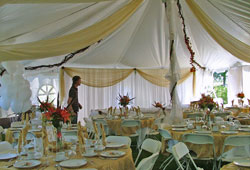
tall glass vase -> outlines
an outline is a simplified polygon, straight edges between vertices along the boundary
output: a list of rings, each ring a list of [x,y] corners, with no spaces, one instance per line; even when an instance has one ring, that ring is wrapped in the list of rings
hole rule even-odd
[[[61,131],[62,127],[63,126],[60,126],[56,128],[57,132],[56,139],[56,151],[59,152],[63,151],[62,135]]]

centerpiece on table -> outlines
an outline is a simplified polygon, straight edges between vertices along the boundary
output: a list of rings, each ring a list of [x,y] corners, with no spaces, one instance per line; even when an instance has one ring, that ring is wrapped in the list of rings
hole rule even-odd
[[[216,103],[214,102],[212,97],[209,95],[202,94],[201,97],[201,98],[198,102],[199,107],[205,111],[206,111],[205,117],[207,121],[210,121],[211,115],[212,110],[216,107]]]
[[[239,98],[238,101],[239,105],[243,107],[244,102],[243,97],[244,99],[245,95],[242,91],[241,93],[238,93],[237,96]]]
[[[166,115],[165,112],[165,106],[166,108],[165,104],[163,104],[159,102],[156,102],[155,100],[154,104],[151,104],[156,108],[157,108],[161,109],[164,115]]]
[[[126,109],[129,104],[131,104],[131,101],[135,99],[136,98],[130,98],[128,94],[123,96],[120,94],[119,93],[119,97],[116,99],[119,101],[119,105],[121,105],[125,110],[129,110],[127,109]]]
[[[68,109],[68,107],[64,108],[61,108],[60,104],[59,106],[59,98],[58,96],[57,107],[55,107],[47,102],[41,102],[38,98],[38,100],[40,104],[40,108],[43,108],[44,110],[43,114],[42,112],[43,117],[43,121],[45,122],[49,121],[53,123],[52,124],[56,129],[57,133],[56,134],[57,139],[56,144],[56,150],[59,151],[62,149],[62,135],[61,131],[63,123],[63,122],[66,123],[70,122],[70,118],[71,114],[67,111]]]

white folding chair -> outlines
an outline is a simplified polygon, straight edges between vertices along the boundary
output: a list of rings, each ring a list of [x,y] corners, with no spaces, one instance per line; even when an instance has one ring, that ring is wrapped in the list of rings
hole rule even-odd
[[[199,145],[205,145],[209,144],[213,146],[213,156],[211,159],[210,157],[204,158],[198,158],[193,156],[193,159],[202,160],[212,160],[213,162],[213,170],[217,169],[216,168],[216,155],[214,142],[214,138],[212,136],[204,134],[199,134],[187,133],[182,136],[182,141],[186,143],[186,142]]]
[[[224,118],[228,116],[229,114],[230,116],[230,112],[218,112],[213,114],[217,117],[221,117]]]
[[[131,134],[128,136],[131,138],[136,138],[136,143],[138,147],[138,141],[140,137],[140,133],[141,131],[140,127],[141,125],[139,120],[123,120],[121,123],[121,128],[123,127],[127,128],[131,128],[135,127],[138,128],[136,132],[137,133]],[[122,129],[121,130],[122,132]]]
[[[99,137],[100,137],[102,133],[100,124],[102,124],[104,128],[106,135],[109,135],[109,130],[108,125],[105,119],[97,119],[93,121],[97,122],[96,123],[99,135]]]
[[[193,113],[187,114],[187,118],[194,119],[196,119],[196,117],[202,117],[205,115],[201,112],[197,112]]]
[[[161,126],[161,124],[162,118],[158,118],[154,120],[153,128],[154,126],[158,126],[157,127],[158,130]],[[147,132],[147,136],[154,136],[159,134],[159,132],[154,129],[150,128],[148,134]],[[157,139],[156,137],[155,139]]]
[[[159,153],[155,153],[150,156],[146,158],[142,159],[136,168],[136,170],[152,170],[157,159],[159,155]]]
[[[16,127],[23,127],[24,126],[22,122],[20,121],[16,121],[18,122],[13,122],[11,123],[11,127],[15,128]]]
[[[222,160],[223,161],[226,162],[231,162],[238,159],[248,158],[250,157],[249,148],[248,148],[248,152],[245,148],[246,147],[249,147],[250,145],[250,135],[239,135],[235,136],[229,136],[225,139],[222,150],[222,153],[218,159],[219,163],[218,165],[218,169],[220,169]],[[227,146],[233,146],[234,148],[224,153],[226,145]],[[233,151],[236,151],[233,149],[237,149],[240,153],[239,155],[234,154]],[[244,147],[244,148],[240,150],[240,147]]]
[[[87,127],[88,136],[91,140],[93,138],[95,133],[94,132],[92,120],[87,118],[83,118],[83,119],[85,123],[86,129]]]
[[[183,164],[179,161],[186,156],[190,159],[195,169],[196,170],[202,170],[202,168],[197,167],[190,154],[189,155],[189,151],[187,147],[184,143],[180,142],[178,143],[172,147],[172,149],[173,155],[177,163],[179,169],[180,168],[182,170],[184,170]]]
[[[166,148],[166,152],[168,152],[170,154],[166,160],[161,164],[160,169],[163,168],[165,170],[174,159],[173,155],[172,154],[172,148],[177,142],[178,144],[178,141],[173,139],[171,135],[167,130],[163,129],[159,129],[159,132],[163,140],[168,142],[168,148]]]
[[[0,141],[2,141],[2,136],[4,132],[4,130],[2,126],[0,126]]]
[[[109,136],[106,138],[106,142],[114,143],[118,143],[126,145],[130,147],[131,145],[131,139],[129,137],[125,136]]]
[[[148,138],[149,139],[145,139],[142,144],[141,147],[140,151],[139,152],[135,161],[135,166],[142,152],[142,150],[144,150],[153,154],[155,153],[159,153],[161,149],[161,145],[162,145],[160,141],[155,140]]]
[[[13,149],[11,144],[10,143],[6,141],[2,141],[1,143],[0,141],[0,151],[3,152],[8,151]]]

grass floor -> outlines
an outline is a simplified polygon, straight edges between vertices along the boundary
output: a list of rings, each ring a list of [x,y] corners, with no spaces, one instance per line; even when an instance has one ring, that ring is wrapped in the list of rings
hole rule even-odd
[[[199,167],[204,169],[205,170],[212,170],[213,166],[213,165],[212,161],[195,161],[196,165]],[[162,154],[160,154],[157,160],[153,169],[154,170],[159,170],[161,165],[168,157],[168,155]],[[134,162],[140,150],[136,149],[136,144],[134,140],[132,140],[132,147],[131,145],[132,151]],[[177,166],[175,161],[172,161],[171,163],[166,170],[176,170],[177,168]],[[151,155],[152,154],[145,151],[143,151],[140,157],[138,162],[140,162],[140,160]],[[157,136],[157,138],[160,142],[160,136]],[[194,169],[193,167],[192,169]],[[223,167],[223,164],[222,165]]]

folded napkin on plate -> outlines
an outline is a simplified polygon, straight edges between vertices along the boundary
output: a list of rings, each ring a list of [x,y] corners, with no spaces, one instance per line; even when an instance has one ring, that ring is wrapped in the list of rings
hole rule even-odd
[[[116,113],[116,106],[113,110],[112,116],[113,115]]]
[[[106,145],[106,136],[103,124],[100,124],[100,126],[102,133],[102,142],[105,147]]]
[[[25,146],[27,142],[26,139],[27,134],[29,129],[31,129],[31,125],[30,124],[26,124],[26,126],[24,127],[22,131],[22,135],[23,145]]]
[[[96,139],[99,139],[99,136],[97,126],[95,122],[93,120],[93,125],[95,136]]]
[[[35,112],[32,112],[31,117],[33,120],[36,116]]]
[[[22,113],[22,119],[21,117],[22,121],[21,119],[22,123],[23,124],[24,124],[25,118],[25,113]]]
[[[13,143],[13,131],[12,131],[8,128],[5,134],[5,141],[8,141],[9,143]]]
[[[21,153],[22,149],[22,132],[21,130],[19,135],[18,142],[18,153]]]
[[[43,147],[43,154],[46,155],[48,154],[48,150],[47,150],[49,142],[48,140],[48,136],[47,131],[45,126],[43,126],[42,129],[42,133]]]
[[[83,152],[85,152],[81,149],[84,149],[83,146],[85,142],[84,141],[84,136],[82,127],[80,121],[78,123],[78,134],[77,132],[79,145],[78,151],[82,153]]]
[[[30,114],[26,113],[26,118],[25,119],[27,125],[29,122],[29,115]]]

